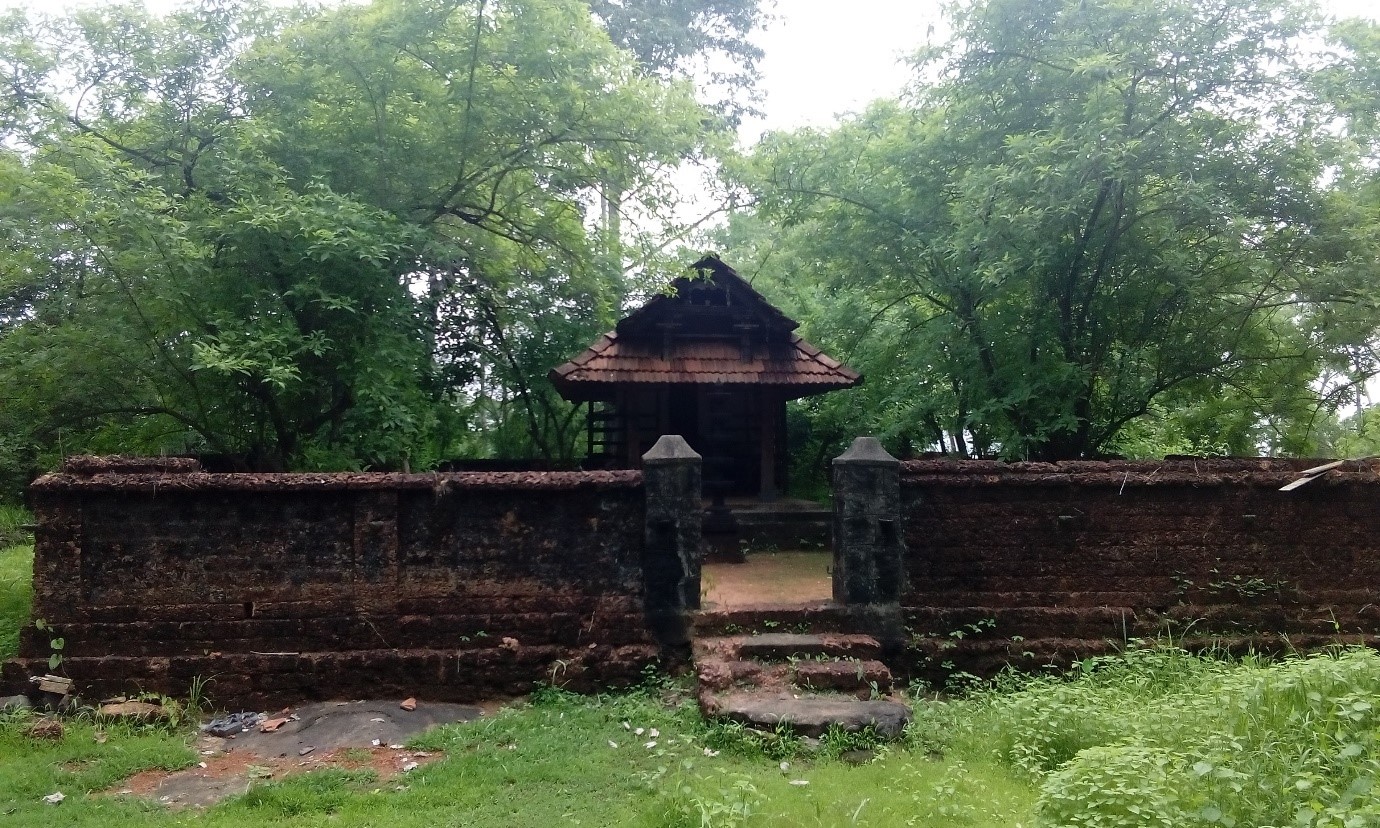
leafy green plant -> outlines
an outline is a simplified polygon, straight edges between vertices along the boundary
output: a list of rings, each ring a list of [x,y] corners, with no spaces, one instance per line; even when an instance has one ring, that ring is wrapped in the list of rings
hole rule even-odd
[[[668,802],[672,815],[668,825],[705,826],[732,828],[745,825],[762,807],[764,800],[751,775],[743,773],[721,772],[715,776],[679,777]]]
[[[1221,577],[1206,584],[1208,591],[1217,595],[1232,596],[1246,600],[1259,599],[1270,595],[1281,596],[1290,588],[1289,581],[1281,579],[1267,579],[1257,576],[1247,576],[1240,574],[1235,574],[1228,577]],[[1220,575],[1218,569],[1213,569],[1211,574]]]
[[[51,651],[48,661],[48,670],[56,672],[64,661],[62,652],[65,647],[65,639],[61,636],[42,618],[34,619],[33,625],[38,631],[50,633],[49,647]]]
[[[1043,818],[1053,825],[1083,828],[1177,828],[1188,823],[1179,788],[1174,757],[1163,750],[1140,745],[1095,746],[1081,752],[1075,761],[1054,774],[1044,785],[1038,807]]]

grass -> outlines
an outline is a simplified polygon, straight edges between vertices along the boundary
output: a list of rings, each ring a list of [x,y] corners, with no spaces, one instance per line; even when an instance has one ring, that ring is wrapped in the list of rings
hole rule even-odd
[[[0,550],[15,546],[27,545],[32,543],[32,536],[26,527],[33,523],[33,516],[23,508],[11,505],[0,504]]]
[[[32,600],[32,578],[33,546],[11,546],[7,548],[0,547],[0,662],[17,654],[19,629],[28,621]]]
[[[1085,662],[1072,680],[1010,678],[959,703],[928,708],[921,729],[936,739],[947,738],[956,755],[984,750],[1040,787],[1037,824],[1071,826],[1301,826],[1347,828],[1380,825],[1380,654],[1357,648],[1273,662],[1254,658],[1229,660],[1191,654],[1172,648],[1151,648]]]
[[[199,825],[374,826],[405,828],[584,825],[671,828],[710,826],[886,826],[927,825],[1012,826],[1027,820],[1037,792],[1011,770],[980,762],[975,765],[933,759],[904,747],[893,748],[871,763],[853,767],[825,750],[820,757],[792,756],[786,764],[734,730],[706,727],[680,691],[657,690],[593,698],[546,692],[528,707],[507,710],[478,722],[443,727],[414,740],[414,747],[446,751],[447,758],[383,783],[369,772],[328,770],[257,785],[250,792],[193,817],[121,797],[97,794],[127,774],[144,767],[180,768],[195,762],[188,735],[145,727],[110,731],[105,744],[96,745],[93,725],[77,720],[61,743],[36,743],[23,737],[25,718],[0,719],[0,801],[5,825],[48,826],[59,816],[64,827],[172,826],[194,819]],[[68,797],[56,810],[40,798],[57,790]]]

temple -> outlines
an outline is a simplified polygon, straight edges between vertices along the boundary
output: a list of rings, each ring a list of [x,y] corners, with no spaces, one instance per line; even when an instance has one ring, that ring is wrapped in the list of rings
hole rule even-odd
[[[704,459],[703,472],[706,492],[774,499],[785,482],[788,453],[785,423],[786,401],[857,385],[862,376],[828,356],[793,332],[799,324],[771,305],[728,265],[709,255],[692,265],[698,276],[677,278],[668,293],[654,297],[580,354],[550,372],[549,377],[565,400],[588,404],[588,466],[595,468],[633,468],[661,434],[681,434]]]

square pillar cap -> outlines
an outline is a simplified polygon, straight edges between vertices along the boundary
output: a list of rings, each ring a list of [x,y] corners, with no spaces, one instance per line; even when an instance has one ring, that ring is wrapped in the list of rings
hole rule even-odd
[[[696,461],[701,461],[702,457],[692,449],[681,435],[662,435],[650,450],[641,457],[644,464],[657,464]]]
[[[860,436],[855,439],[847,450],[833,461],[836,464],[883,465],[899,465],[899,460],[888,453],[882,445],[875,437],[865,436]]]

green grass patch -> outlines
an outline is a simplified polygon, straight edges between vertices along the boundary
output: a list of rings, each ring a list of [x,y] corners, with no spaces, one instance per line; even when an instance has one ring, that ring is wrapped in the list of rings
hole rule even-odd
[[[832,736],[814,751],[790,739],[705,724],[677,686],[592,698],[547,691],[527,705],[476,722],[446,726],[416,739],[414,748],[445,751],[445,759],[386,781],[367,771],[327,770],[263,784],[196,817],[209,826],[387,826],[398,828],[576,825],[681,828],[697,826],[1257,826],[1362,827],[1380,823],[1380,716],[1380,654],[1357,649],[1277,662],[1216,660],[1166,648],[1090,660],[1069,678],[1005,678],[963,699],[917,701],[917,720],[901,744],[877,746],[860,737]],[[145,767],[179,768],[195,761],[188,733],[148,728],[116,729],[99,745],[92,724],[78,718],[60,744],[37,743],[22,736],[27,718],[0,719],[0,797],[15,825],[102,826],[161,826],[185,823],[187,815],[96,792]],[[57,811],[40,799],[56,790],[69,796]],[[876,758],[854,765],[859,749],[871,748]]]
[[[32,545],[32,534],[28,528],[33,522],[33,516],[26,510],[21,507],[10,505],[0,504],[0,550],[13,546]]]
[[[32,580],[33,546],[13,546],[8,548],[0,548],[0,661],[17,655],[19,630],[28,621],[32,603]]]
[[[716,729],[706,726],[682,693],[667,703],[659,691],[590,698],[548,692],[533,706],[505,711],[484,720],[440,728],[415,740],[414,747],[445,751],[447,758],[386,781],[367,771],[328,770],[257,784],[247,793],[194,816],[199,825],[386,826],[390,828],[434,828],[439,825],[490,826],[633,826],[637,828],[700,828],[704,826],[1010,826],[1028,824],[1037,790],[1019,775],[984,759],[968,762],[932,757],[903,745],[880,749],[875,761],[855,766],[826,755],[776,760],[747,743],[721,738],[722,750],[707,746]],[[167,826],[185,824],[191,816],[163,810],[157,805],[96,793],[143,767],[180,768],[195,762],[188,735],[148,727],[111,731],[105,744],[96,744],[94,726],[77,720],[60,744],[37,743],[23,737],[26,718],[0,720],[0,802],[13,810],[5,824],[85,826]],[[42,797],[59,790],[68,797],[60,806],[43,804]]]
[[[92,795],[139,771],[152,768],[179,769],[195,763],[195,753],[188,748],[189,736],[155,728],[116,727],[101,731],[103,742],[97,740],[97,726],[88,718],[77,717],[64,720],[65,736],[61,741],[35,740],[24,735],[34,718],[31,713],[0,715],[0,804],[0,823],[18,826],[104,826],[172,823],[147,821],[162,818],[153,805],[118,798]],[[44,802],[42,798],[59,791],[69,798],[57,807]]]
[[[946,728],[928,727],[934,739],[947,732],[955,753],[973,754],[986,746],[991,756],[1040,785],[1039,825],[1068,826],[1294,826],[1350,828],[1380,823],[1380,654],[1360,648],[1274,662],[1252,659],[1226,661],[1169,648],[1134,650],[1121,656],[1088,660],[1072,679],[1007,680],[952,707],[941,715]]]

